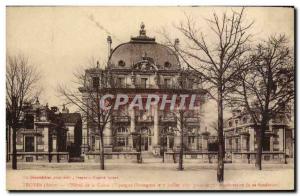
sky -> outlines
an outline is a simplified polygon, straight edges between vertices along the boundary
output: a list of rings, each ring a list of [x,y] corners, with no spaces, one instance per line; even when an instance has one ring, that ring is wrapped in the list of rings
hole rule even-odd
[[[221,14],[225,11],[229,14],[232,9],[237,11],[241,9],[237,7],[233,8],[227,7],[8,7],[6,10],[6,39],[7,55],[22,54],[29,57],[31,63],[37,66],[43,76],[40,83],[43,89],[43,93],[40,98],[40,103],[60,106],[63,104],[61,98],[57,96],[56,88],[60,84],[73,86],[74,72],[87,65],[92,57],[103,63],[107,61],[107,44],[106,39],[108,35],[112,36],[113,44],[113,48],[122,43],[129,41],[131,36],[136,36],[139,32],[141,22],[144,22],[147,35],[151,37],[156,37],[157,42],[163,42],[159,33],[163,27],[175,38],[182,36],[175,30],[174,26],[185,20],[186,15],[192,16],[197,21],[197,25],[204,32],[209,33],[206,18],[211,18],[213,13]],[[254,41],[266,39],[268,36],[276,34],[286,34],[292,43],[294,42],[294,10],[291,8],[269,7],[247,7],[245,12],[246,16],[246,22],[255,21],[251,31],[255,39]],[[216,117],[214,110],[206,113],[206,118],[211,120]],[[210,108],[216,103],[210,102],[206,107]]]

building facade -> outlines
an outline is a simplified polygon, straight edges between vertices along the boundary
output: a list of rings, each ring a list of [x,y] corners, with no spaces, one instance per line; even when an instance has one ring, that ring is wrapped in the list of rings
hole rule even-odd
[[[254,124],[249,114],[245,111],[235,110],[232,117],[226,120],[224,124],[225,146],[226,153],[233,157],[229,157],[234,161],[241,162],[255,162],[255,159],[257,147],[257,130],[260,128]],[[265,132],[265,137],[263,140],[263,151],[262,160],[265,161],[286,162],[286,158],[293,158],[293,145],[292,130],[289,125],[290,119],[286,113],[280,113],[270,120],[267,126],[268,128]]]
[[[109,59],[106,67],[102,69],[98,67],[85,70],[85,81],[84,86],[79,89],[82,94],[83,101],[87,103],[92,99],[87,90],[89,86],[100,86],[100,91],[124,93],[129,96],[129,100],[134,99],[135,95],[141,94],[143,101],[147,94],[156,94],[160,96],[178,94],[197,95],[197,101],[200,103],[198,109],[186,113],[185,120],[185,133],[184,142],[186,150],[197,150],[205,148],[201,133],[204,132],[201,120],[201,117],[204,111],[202,106],[205,102],[206,92],[202,90],[201,81],[194,76],[192,71],[182,68],[177,55],[173,50],[163,45],[156,42],[155,38],[147,37],[145,27],[142,23],[139,35],[131,38],[129,42],[121,44],[113,49],[111,47],[112,41],[110,37],[107,38],[108,43]],[[180,139],[178,130],[179,122],[174,113],[166,110],[160,110],[158,105],[151,105],[150,108],[143,110],[128,107],[126,104],[121,110],[114,111],[110,118],[111,120],[104,131],[104,146],[106,151],[120,152],[129,151],[136,151],[139,145],[142,152],[148,152],[154,156],[160,156],[163,150],[176,150],[180,144]],[[99,135],[96,127],[86,121],[83,125],[83,139],[82,150],[83,154],[99,151]],[[103,83],[105,77],[109,79]]]
[[[70,144],[74,149],[79,149],[78,156],[80,155],[81,127],[81,119],[80,114],[64,113],[59,112],[58,107],[53,107],[49,108],[47,104],[46,106],[40,104],[38,98],[34,104],[25,104],[22,110],[16,135],[16,140],[17,160],[27,162],[39,161],[56,162],[65,162],[69,161],[69,155],[71,151]],[[13,131],[7,124],[7,152],[8,154],[7,161],[11,160],[12,157],[13,147],[12,137]],[[76,139],[68,137],[70,135],[69,130],[74,134],[75,131]],[[78,123],[74,123],[74,119],[68,118],[75,115],[77,117]]]

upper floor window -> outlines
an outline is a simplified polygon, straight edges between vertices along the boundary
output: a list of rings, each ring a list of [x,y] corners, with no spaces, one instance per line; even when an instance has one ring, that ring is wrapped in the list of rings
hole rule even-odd
[[[125,78],[121,77],[120,77],[118,78],[117,79],[117,87],[124,87],[125,83]]]
[[[171,85],[171,80],[169,78],[165,78],[164,80],[164,84],[167,88],[168,87]]]
[[[99,86],[99,77],[94,77],[93,76],[92,81],[93,88],[98,88]]]
[[[231,127],[232,127],[232,123],[233,122],[229,121],[228,126]]]
[[[118,128],[117,129],[117,133],[127,133],[128,131],[128,129],[124,127],[120,127]]]
[[[141,86],[142,88],[146,88],[147,86],[147,80],[149,79],[145,78],[141,78]]]

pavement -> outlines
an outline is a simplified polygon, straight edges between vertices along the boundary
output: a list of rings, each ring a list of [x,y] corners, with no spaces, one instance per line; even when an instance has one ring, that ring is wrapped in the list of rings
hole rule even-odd
[[[242,163],[238,164],[225,164],[224,182],[219,184],[216,180],[216,164],[190,162],[186,161],[184,164],[184,171],[177,171],[178,163],[162,163],[161,160],[146,160],[141,164],[120,160],[107,160],[105,166],[105,170],[100,170],[100,163],[18,163],[18,170],[11,170],[11,163],[7,163],[7,189],[12,190],[110,190],[292,190],[294,186],[294,168],[293,164],[263,164],[263,170],[260,171],[256,170],[254,165]]]

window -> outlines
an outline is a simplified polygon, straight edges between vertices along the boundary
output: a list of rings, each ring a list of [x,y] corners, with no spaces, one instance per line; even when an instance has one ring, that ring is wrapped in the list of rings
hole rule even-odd
[[[117,133],[127,133],[128,131],[128,129],[124,127],[120,127],[117,129]]]
[[[235,124],[238,125],[238,122],[240,121],[236,120],[235,119]]]
[[[146,88],[147,86],[147,78],[141,78],[141,86],[142,88]]]
[[[230,120],[228,124],[230,128],[231,126],[232,128],[232,122]]]
[[[25,128],[28,129],[33,129],[34,127],[34,116],[30,114],[26,114],[25,117]]]
[[[190,144],[194,143],[194,136],[190,137],[188,137],[188,143]]]
[[[99,86],[99,77],[94,77],[93,76],[92,81],[93,88],[98,88]]]
[[[30,136],[26,136],[28,137],[25,137],[25,152],[34,152],[34,137]]]
[[[117,87],[124,87],[125,82],[125,78],[121,77],[120,77],[118,78],[117,79]]]
[[[118,137],[117,140],[117,146],[125,146],[126,145],[125,138],[123,137]]]
[[[165,78],[164,81],[165,88],[166,87],[170,87],[171,81],[169,78]]]
[[[122,60],[119,60],[118,63],[119,66],[123,67],[127,64]]]

